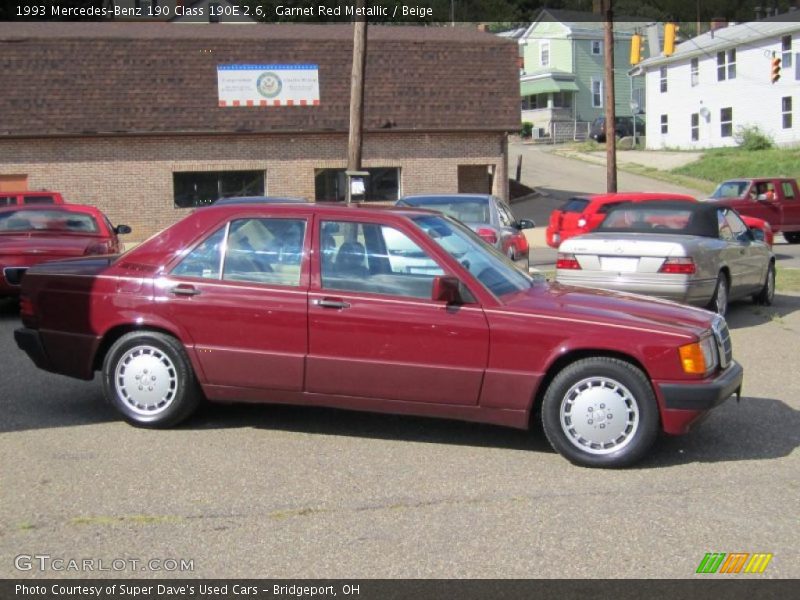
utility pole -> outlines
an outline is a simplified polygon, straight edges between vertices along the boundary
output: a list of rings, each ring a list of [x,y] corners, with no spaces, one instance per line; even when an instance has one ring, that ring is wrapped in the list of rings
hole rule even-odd
[[[354,25],[353,54],[351,82],[350,113],[348,148],[348,157],[346,175],[346,203],[350,205],[352,198],[352,178],[357,177],[363,177],[367,175],[361,171],[363,119],[364,97],[364,82],[367,46],[367,25],[366,16],[356,18]],[[364,8],[367,0],[357,0],[356,6]]]
[[[607,164],[607,193],[617,192],[616,138],[615,100],[614,77],[614,45],[612,0],[602,0],[602,7],[604,22],[604,53],[605,73],[604,77],[605,87],[604,91],[605,101],[606,160]]]

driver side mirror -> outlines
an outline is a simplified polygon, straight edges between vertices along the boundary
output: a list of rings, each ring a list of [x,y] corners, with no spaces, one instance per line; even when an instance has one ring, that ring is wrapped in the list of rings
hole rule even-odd
[[[528,219],[520,219],[517,223],[518,229],[522,230],[527,229],[531,229],[535,228],[535,221]]]
[[[132,232],[132,228],[127,225],[121,224],[114,227],[114,232],[117,234],[129,234]]]
[[[448,305],[453,304],[463,304],[463,299],[460,290],[460,282],[457,277],[449,276],[437,276],[433,279],[431,299],[435,301],[440,302],[446,302]]]

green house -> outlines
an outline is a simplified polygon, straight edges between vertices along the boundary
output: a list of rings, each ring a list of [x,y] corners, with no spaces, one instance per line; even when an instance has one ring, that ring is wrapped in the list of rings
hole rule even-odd
[[[596,118],[604,115],[605,92],[604,61],[604,24],[600,14],[554,9],[543,9],[535,20],[518,37],[521,58],[520,87],[522,102],[522,121],[534,123],[534,136],[582,139],[588,134],[589,124]],[[616,114],[620,116],[632,116],[632,105],[638,114],[644,111],[644,85],[640,78],[628,77],[631,39],[635,32],[645,33],[645,22],[620,22],[614,21],[615,96]]]

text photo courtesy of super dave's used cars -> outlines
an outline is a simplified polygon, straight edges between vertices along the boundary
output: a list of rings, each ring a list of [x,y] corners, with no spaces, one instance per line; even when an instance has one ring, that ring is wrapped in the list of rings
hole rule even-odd
[[[50,262],[27,269],[21,284],[20,311],[23,326],[14,332],[17,343],[41,369],[81,379],[100,374],[107,399],[130,424],[143,427],[173,427],[190,418],[201,400],[298,404],[475,421],[526,429],[539,421],[552,447],[575,465],[622,468],[647,456],[660,432],[683,435],[695,421],[742,389],[743,369],[733,358],[730,334],[724,318],[712,312],[647,297],[552,284],[523,272],[504,254],[454,218],[430,210],[296,203],[233,203],[202,208],[125,254]]]

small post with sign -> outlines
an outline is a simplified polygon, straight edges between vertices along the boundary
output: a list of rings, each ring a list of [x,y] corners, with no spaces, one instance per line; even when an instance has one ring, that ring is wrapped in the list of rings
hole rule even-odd
[[[352,201],[353,196],[365,196],[366,185],[365,184],[364,179],[369,176],[369,172],[358,170],[348,170],[345,171],[346,179],[346,204],[349,205]]]

